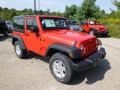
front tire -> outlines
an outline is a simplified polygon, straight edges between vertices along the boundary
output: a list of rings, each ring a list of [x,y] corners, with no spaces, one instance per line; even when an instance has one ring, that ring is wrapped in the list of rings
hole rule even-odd
[[[67,56],[60,53],[57,53],[55,54],[51,57],[49,65],[50,69],[51,72],[54,78],[58,81],[66,84],[70,82],[72,79],[73,74],[73,70],[70,63],[70,60]]]
[[[27,51],[26,50],[22,48],[20,41],[16,41],[14,45],[14,49],[17,56],[17,57],[22,59],[26,57],[27,55]]]

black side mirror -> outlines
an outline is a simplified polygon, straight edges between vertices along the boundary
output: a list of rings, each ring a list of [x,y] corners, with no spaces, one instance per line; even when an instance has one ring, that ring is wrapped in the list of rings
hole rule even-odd
[[[30,27],[30,31],[33,32],[38,32],[38,28],[36,27]]]

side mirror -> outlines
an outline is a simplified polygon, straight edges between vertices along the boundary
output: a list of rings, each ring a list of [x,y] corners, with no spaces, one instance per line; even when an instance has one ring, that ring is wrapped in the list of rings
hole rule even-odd
[[[33,32],[38,32],[38,28],[36,27],[30,27],[30,31]]]

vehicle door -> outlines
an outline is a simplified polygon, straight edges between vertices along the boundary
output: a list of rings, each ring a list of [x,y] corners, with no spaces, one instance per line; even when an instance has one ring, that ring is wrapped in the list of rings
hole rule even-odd
[[[37,21],[36,17],[28,17],[30,18],[26,18],[25,21],[25,36],[26,34],[25,41],[26,39],[25,44],[27,48],[27,49],[38,54],[40,54],[40,48],[41,44],[40,37],[41,37],[39,28],[38,27]]]

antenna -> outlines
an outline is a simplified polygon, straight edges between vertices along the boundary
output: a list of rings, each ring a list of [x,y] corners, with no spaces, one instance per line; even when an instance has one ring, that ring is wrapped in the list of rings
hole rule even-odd
[[[38,0],[38,8],[40,12],[40,0]]]
[[[34,14],[37,14],[36,9],[36,0],[34,0]]]

